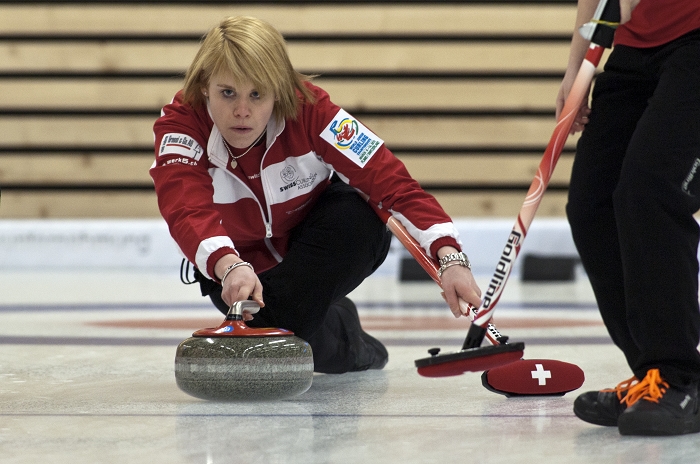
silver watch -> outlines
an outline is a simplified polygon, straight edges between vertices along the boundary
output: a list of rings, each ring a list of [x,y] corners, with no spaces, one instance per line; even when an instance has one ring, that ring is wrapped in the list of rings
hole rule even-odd
[[[443,266],[450,262],[456,261],[460,261],[462,266],[469,268],[471,271],[471,265],[469,260],[467,256],[464,252],[460,252],[456,253],[450,253],[446,255],[439,259],[439,266]]]
[[[471,264],[467,256],[464,252],[460,252],[456,253],[450,253],[446,255],[439,259],[439,263],[440,267],[438,271],[438,277],[441,277],[442,273],[448,268],[455,265],[459,265],[467,268],[471,271]]]

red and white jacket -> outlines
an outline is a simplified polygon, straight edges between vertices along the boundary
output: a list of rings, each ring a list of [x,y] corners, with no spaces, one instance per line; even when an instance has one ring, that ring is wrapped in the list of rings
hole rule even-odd
[[[307,84],[318,100],[313,104],[304,103],[296,120],[287,120],[278,125],[273,119],[268,123],[265,149],[260,171],[265,200],[262,204],[250,189],[247,178],[239,171],[230,167],[228,153],[206,107],[196,108],[182,102],[180,92],[162,111],[162,115],[154,124],[156,159],[150,171],[156,190],[160,211],[167,223],[171,234],[183,253],[206,277],[215,280],[214,265],[223,255],[235,252],[260,272],[275,266],[286,254],[290,231],[302,221],[327,185],[333,172],[367,198],[373,206],[390,211],[433,258],[440,246],[450,245],[461,249],[456,228],[434,198],[424,191],[378,137],[345,111],[331,102],[327,93],[312,84]]]

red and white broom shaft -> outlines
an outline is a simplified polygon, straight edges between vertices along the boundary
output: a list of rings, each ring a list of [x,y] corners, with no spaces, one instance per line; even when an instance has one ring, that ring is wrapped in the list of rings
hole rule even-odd
[[[502,293],[515,261],[542,199],[569,134],[583,101],[587,98],[590,85],[605,48],[596,44],[592,43],[588,50],[565,102],[562,112],[541,161],[536,175],[532,182],[518,216],[500,258],[495,272],[486,291],[482,306],[478,311],[473,323],[483,329],[487,328],[493,317],[493,313]]]

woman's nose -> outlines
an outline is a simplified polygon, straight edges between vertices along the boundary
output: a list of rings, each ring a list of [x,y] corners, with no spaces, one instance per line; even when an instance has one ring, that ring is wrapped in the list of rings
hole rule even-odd
[[[250,109],[248,104],[244,101],[239,101],[234,104],[234,107],[233,112],[236,117],[245,117],[249,115],[250,113]]]

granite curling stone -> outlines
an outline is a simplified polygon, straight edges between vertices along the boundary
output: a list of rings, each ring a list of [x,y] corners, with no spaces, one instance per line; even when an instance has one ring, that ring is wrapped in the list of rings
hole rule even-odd
[[[201,399],[217,401],[255,401],[284,399],[302,394],[309,389],[312,383],[314,366],[311,348],[308,343],[286,329],[266,328],[260,329],[248,327],[243,321],[243,311],[253,314],[259,310],[259,306],[251,301],[235,302],[225,320],[218,328],[202,329],[194,332],[192,337],[185,340],[178,346],[175,361],[175,376],[178,387],[187,394]]]

